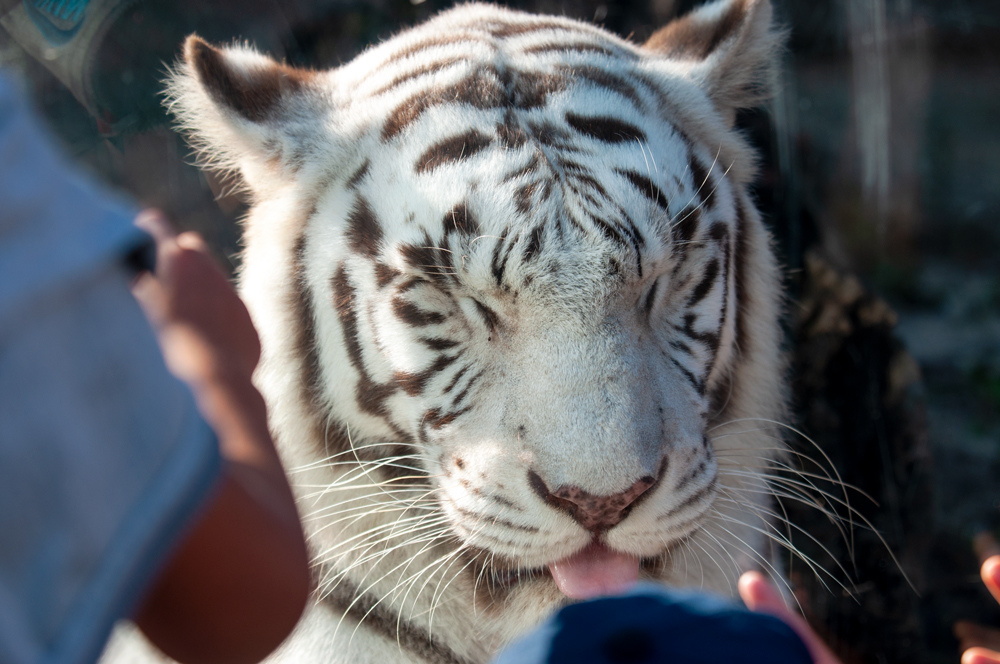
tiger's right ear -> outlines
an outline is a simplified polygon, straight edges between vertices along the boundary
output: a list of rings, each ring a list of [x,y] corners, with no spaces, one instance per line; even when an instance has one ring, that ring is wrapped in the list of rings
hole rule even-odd
[[[187,133],[192,144],[200,153],[205,166],[222,170],[239,170],[252,189],[267,188],[276,176],[291,175],[301,167],[304,156],[311,151],[308,144],[320,139],[316,130],[324,113],[322,97],[316,84],[320,75],[312,71],[282,65],[246,46],[213,47],[195,34],[186,39],[182,60],[171,72],[167,82],[167,104],[180,129]]]
[[[684,16],[671,22],[653,34],[642,48],[675,64],[673,70],[696,82],[704,91],[720,113],[732,125],[738,110],[752,107],[768,99],[771,95],[785,33],[774,25],[770,0],[717,0],[701,6]]]

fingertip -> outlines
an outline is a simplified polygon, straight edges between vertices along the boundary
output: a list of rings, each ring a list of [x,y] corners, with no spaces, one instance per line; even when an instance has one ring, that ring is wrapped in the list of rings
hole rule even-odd
[[[984,580],[991,581],[1000,587],[1000,555],[993,555],[985,560],[982,565],[982,575]]]
[[[741,597],[746,600],[748,596],[754,596],[757,586],[763,581],[763,577],[759,572],[753,571],[749,571],[742,574],[738,581],[738,591]]]
[[[199,233],[192,231],[187,231],[176,236],[177,245],[183,248],[208,253],[209,249],[207,244],[204,239]]]
[[[763,608],[779,610],[784,610],[786,607],[783,599],[778,591],[770,581],[762,574],[756,571],[751,571],[743,574],[740,578],[738,584],[738,591],[745,604],[752,610]]]
[[[154,237],[158,242],[172,238],[176,235],[176,231],[167,216],[161,210],[154,208],[148,208],[141,211],[134,220],[134,224]]]
[[[976,647],[966,650],[962,655],[961,664],[1000,664],[1000,654],[980,647]]]

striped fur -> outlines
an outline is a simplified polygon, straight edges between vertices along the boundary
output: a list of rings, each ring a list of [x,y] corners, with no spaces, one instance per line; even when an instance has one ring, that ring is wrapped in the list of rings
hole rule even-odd
[[[316,560],[317,603],[280,657],[297,662],[480,662],[564,602],[544,566],[583,547],[592,535],[536,488],[571,487],[593,497],[614,494],[645,480],[653,485],[618,523],[599,534],[610,547],[642,557],[644,578],[731,593],[740,570],[773,564],[766,542],[768,504],[756,473],[780,452],[778,438],[766,423],[784,417],[783,365],[779,349],[779,283],[769,241],[746,190],[754,171],[753,154],[732,125],[735,112],[764,98],[778,40],[767,0],[717,2],[663,28],[644,48],[572,19],[532,16],[478,4],[460,6],[372,48],[339,69],[317,72],[289,69],[239,45],[220,50],[192,37],[171,84],[172,109],[211,167],[238,170],[255,203],[246,222],[241,289],[262,336],[264,356],[256,379],[269,404],[272,427],[294,482]]]

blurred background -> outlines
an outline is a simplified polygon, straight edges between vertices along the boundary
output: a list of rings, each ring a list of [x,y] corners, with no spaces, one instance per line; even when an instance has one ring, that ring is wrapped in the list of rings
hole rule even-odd
[[[836,474],[874,499],[817,478],[809,500],[783,500],[788,516],[805,531],[788,533],[798,548],[832,573],[821,576],[790,555],[788,572],[806,612],[847,663],[957,663],[953,621],[965,618],[1000,627],[1000,611],[980,585],[971,536],[1000,526],[1000,167],[1000,4],[994,0],[773,0],[779,20],[791,30],[776,97],[769,106],[743,113],[738,122],[763,155],[756,199],[777,241],[788,291],[787,348],[794,358],[795,450],[824,462],[798,462],[799,471]],[[242,199],[231,194],[231,184],[198,170],[182,137],[173,132],[160,102],[161,79],[185,35],[195,31],[213,41],[247,40],[289,64],[334,68],[374,43],[453,4],[442,0],[239,0],[92,0],[87,10],[102,21],[83,42],[71,36],[72,12],[54,35],[40,38],[30,6],[54,3],[0,0],[0,47],[0,66],[22,78],[55,134],[78,163],[142,204],[162,208],[183,228],[199,230],[230,269],[237,267]],[[590,21],[640,43],[662,24],[700,4],[691,0],[573,1],[527,0],[500,4]],[[849,511],[838,499],[857,511],[855,528],[846,535],[822,510]]]

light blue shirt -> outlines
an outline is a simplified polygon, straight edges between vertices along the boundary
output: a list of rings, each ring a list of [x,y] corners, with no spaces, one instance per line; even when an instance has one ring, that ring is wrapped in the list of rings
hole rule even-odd
[[[142,238],[130,223],[135,212],[74,171],[52,147],[12,82],[0,75],[0,661],[4,664],[82,664],[96,661],[116,619],[127,616],[214,485],[221,466],[215,436],[198,413],[188,389],[168,373],[151,329],[128,288],[129,277],[119,259]]]

